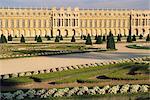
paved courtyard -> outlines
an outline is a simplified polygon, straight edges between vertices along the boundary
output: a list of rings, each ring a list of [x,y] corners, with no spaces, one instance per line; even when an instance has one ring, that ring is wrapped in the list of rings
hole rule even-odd
[[[88,63],[101,62],[111,60],[117,60],[127,58],[137,57],[150,56],[150,50],[134,49],[127,48],[124,46],[128,45],[124,43],[120,43],[116,44],[117,51],[99,52],[82,53],[76,54],[61,55],[53,56],[34,57],[30,58],[24,58],[12,59],[0,60],[0,74],[4,74],[18,72],[30,71],[44,69],[52,68],[57,67],[62,67],[71,65],[75,65]],[[104,43],[103,45],[99,45],[99,47],[105,48],[106,45]]]

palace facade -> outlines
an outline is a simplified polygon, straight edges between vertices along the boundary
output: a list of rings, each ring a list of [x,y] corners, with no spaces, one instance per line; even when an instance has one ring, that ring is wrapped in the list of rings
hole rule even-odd
[[[0,8],[0,34],[4,34],[6,37],[9,33],[10,35],[20,37],[22,33],[25,37],[34,37],[35,35],[39,35],[43,36],[47,35],[52,36],[61,35],[66,36],[70,36],[74,35],[78,36],[85,35],[89,34],[93,36],[97,34],[101,35],[105,35],[109,34],[110,30],[114,35],[120,34],[124,35],[128,35],[130,28],[132,33],[132,34],[139,35],[141,34],[145,36],[150,33],[150,10],[118,9],[85,9],[73,8],[73,9],[69,7],[65,9],[65,8],[61,7],[60,10],[54,7],[50,9],[48,8]]]

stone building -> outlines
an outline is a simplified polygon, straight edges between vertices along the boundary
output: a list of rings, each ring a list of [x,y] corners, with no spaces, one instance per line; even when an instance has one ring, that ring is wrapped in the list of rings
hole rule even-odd
[[[123,9],[88,9],[70,8],[71,7],[65,8],[61,7],[60,9],[54,7],[50,9],[48,8],[0,8],[0,34],[4,34],[6,36],[11,33],[13,37],[14,36],[20,37],[22,33],[25,37],[34,37],[35,35],[39,35],[43,36],[47,35],[52,36],[60,35],[67,36],[72,36],[73,34],[77,36],[85,35],[89,34],[94,36],[95,34],[105,35],[109,34],[110,30],[114,35],[120,34],[124,35],[128,35],[129,31],[130,27],[131,28],[132,34],[140,35],[141,34],[145,36],[150,33],[150,10],[145,10]]]

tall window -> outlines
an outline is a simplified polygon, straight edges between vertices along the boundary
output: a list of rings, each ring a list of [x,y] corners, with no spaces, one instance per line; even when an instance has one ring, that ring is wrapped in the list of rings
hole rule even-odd
[[[40,29],[41,25],[41,20],[38,20],[38,26]]]
[[[68,26],[68,19],[65,19],[65,26]]]
[[[87,18],[85,21],[85,27],[87,27]]]
[[[142,25],[145,26],[145,19],[142,19]]]
[[[111,20],[109,18],[109,27],[111,27]]]
[[[99,23],[99,27],[102,27],[102,20],[100,18]]]
[[[75,24],[75,19],[73,19],[72,26],[75,26],[76,22]]]
[[[62,24],[61,23],[60,19],[57,19],[57,25],[58,27]]]
[[[23,18],[22,22],[22,26],[24,29],[25,25],[25,20]]]
[[[46,20],[44,20],[44,27],[46,27]]]
[[[95,27],[97,27],[97,20],[95,20]]]
[[[137,27],[138,25],[138,19],[134,20],[136,21],[135,24]]]
[[[11,28],[14,28],[14,20],[12,18],[11,23]]]
[[[9,20],[5,19],[5,28],[8,28],[8,21]]]
[[[90,27],[92,27],[92,20],[90,20]]]
[[[36,25],[36,20],[34,18],[33,22],[33,26],[35,29]]]
[[[30,28],[30,20],[28,20],[28,28]]]
[[[118,27],[122,26],[121,25],[121,20],[119,18],[118,23]]]
[[[125,18],[123,21],[123,27],[125,27]]]
[[[104,19],[104,27],[106,27],[106,19]]]
[[[16,24],[17,22],[16,27],[19,28],[19,19],[17,19]]]
[[[114,18],[114,27],[116,27],[116,20]]]

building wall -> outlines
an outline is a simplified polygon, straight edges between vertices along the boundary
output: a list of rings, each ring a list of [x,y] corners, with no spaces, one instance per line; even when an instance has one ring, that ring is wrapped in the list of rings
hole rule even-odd
[[[7,36],[8,34],[12,34],[12,36],[16,36],[20,37],[22,33],[25,37],[33,37],[36,35],[42,35],[40,36],[50,35],[57,36],[55,35],[71,36],[75,34],[77,36],[85,35],[89,34],[93,35],[93,36],[97,34],[102,35],[108,35],[111,30],[114,35],[120,34],[124,35],[128,35],[129,30],[131,25],[132,34],[136,34],[137,35],[142,34],[145,36],[150,33],[150,10],[135,10],[117,9],[119,10],[113,9],[85,9],[73,8],[73,9],[69,7],[65,9],[65,8],[61,7],[60,10],[54,7],[50,9],[42,8],[0,8],[0,34],[4,34]]]

